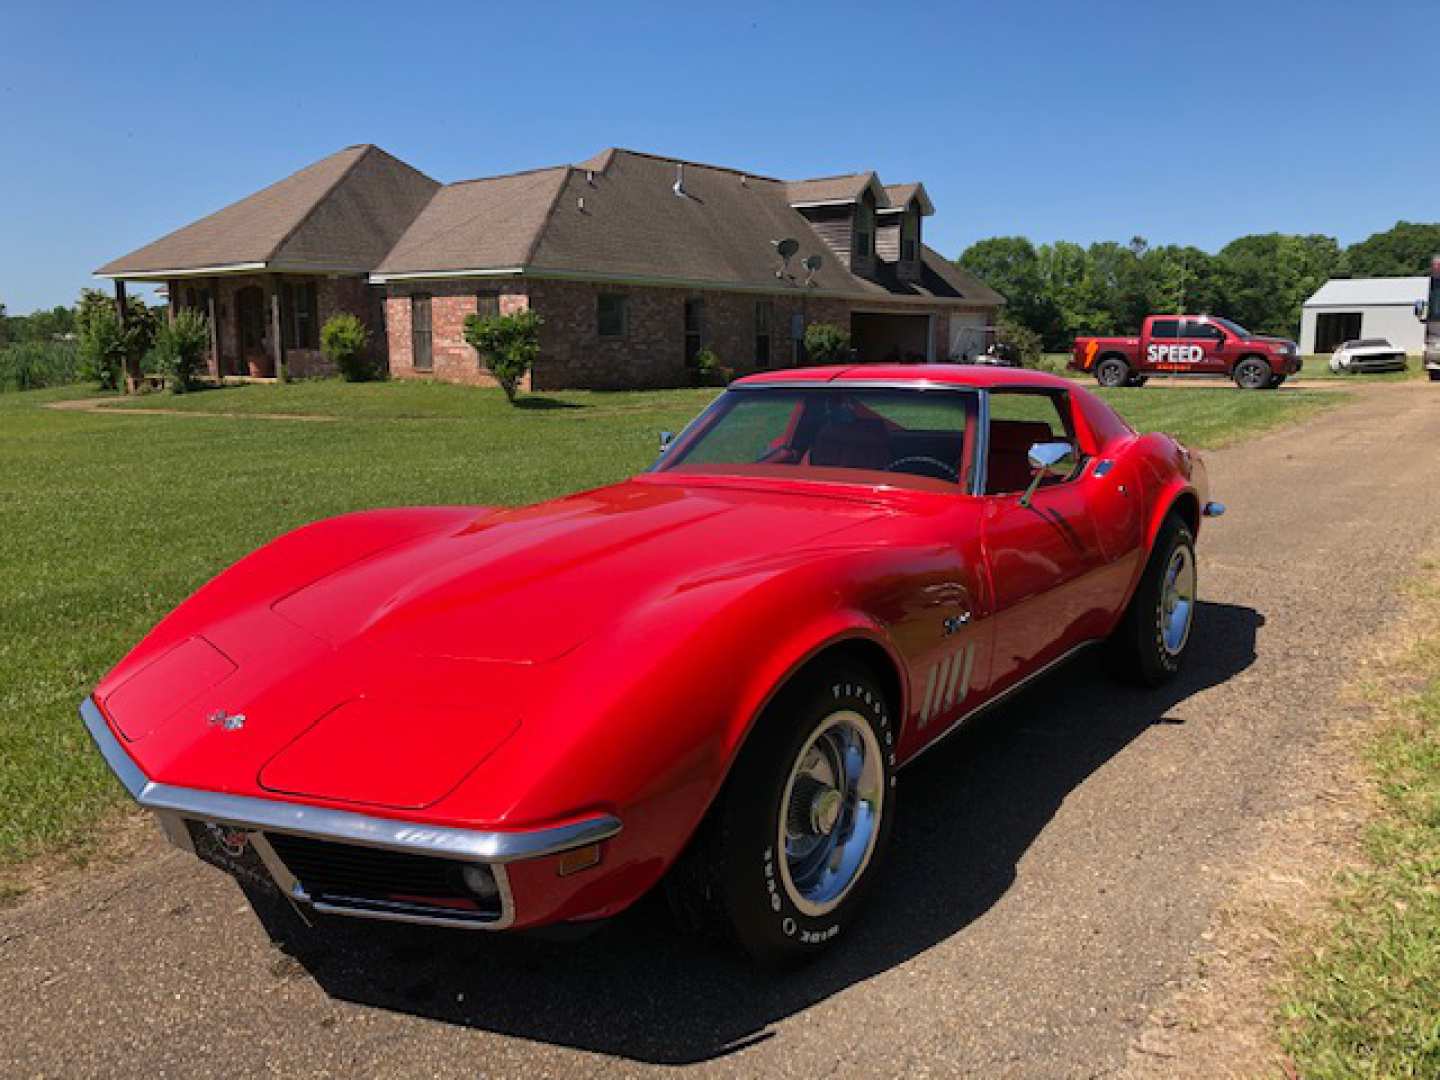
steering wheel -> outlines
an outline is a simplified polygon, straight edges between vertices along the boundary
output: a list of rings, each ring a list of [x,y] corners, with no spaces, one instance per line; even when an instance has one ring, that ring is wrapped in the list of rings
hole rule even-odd
[[[887,471],[899,472],[958,482],[958,471],[940,459],[926,455],[915,455],[900,458],[893,461],[887,466]]]

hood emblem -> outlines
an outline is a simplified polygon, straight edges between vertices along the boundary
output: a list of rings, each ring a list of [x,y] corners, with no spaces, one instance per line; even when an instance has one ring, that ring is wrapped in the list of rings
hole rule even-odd
[[[208,724],[228,732],[238,731],[244,727],[247,719],[243,713],[232,714],[222,709],[219,709],[209,715],[207,719]]]

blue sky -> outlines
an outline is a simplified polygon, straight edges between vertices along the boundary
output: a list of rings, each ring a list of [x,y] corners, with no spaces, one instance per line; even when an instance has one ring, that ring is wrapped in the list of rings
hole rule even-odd
[[[923,179],[937,207],[925,240],[950,257],[983,236],[1020,233],[1041,241],[1145,238],[1214,248],[1247,231],[1325,232],[1348,244],[1400,219],[1440,221],[1440,136],[1435,53],[1440,16],[1415,3],[999,4],[764,5],[473,3],[145,5],[12,4],[0,10],[0,298],[14,314],[71,301],[96,266],[346,145],[372,141],[444,182],[574,160],[612,144],[791,177],[875,168],[887,183]]]

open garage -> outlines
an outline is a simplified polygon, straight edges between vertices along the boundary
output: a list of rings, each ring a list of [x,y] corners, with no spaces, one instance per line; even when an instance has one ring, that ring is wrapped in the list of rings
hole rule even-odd
[[[860,362],[931,362],[934,358],[930,350],[932,316],[928,314],[900,314],[854,311],[851,316],[851,343]]]

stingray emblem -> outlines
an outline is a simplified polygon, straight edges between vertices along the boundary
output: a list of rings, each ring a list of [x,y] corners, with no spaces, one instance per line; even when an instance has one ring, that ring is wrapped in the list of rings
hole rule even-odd
[[[244,727],[247,719],[243,713],[231,714],[220,708],[208,716],[207,720],[208,724],[228,732],[238,731]]]

